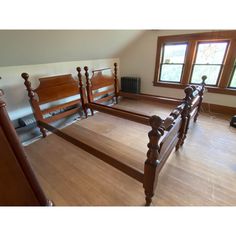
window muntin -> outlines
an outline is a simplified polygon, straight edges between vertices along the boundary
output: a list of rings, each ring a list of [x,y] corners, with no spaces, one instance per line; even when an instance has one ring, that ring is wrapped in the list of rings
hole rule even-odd
[[[207,77],[206,84],[209,85],[215,86],[217,85],[220,74],[223,64],[225,56],[227,50],[228,42],[224,41],[219,41],[221,42],[202,42],[198,43],[196,55],[195,62],[193,65],[191,80],[191,83],[200,83],[202,75],[206,75]]]
[[[185,58],[187,46],[187,43],[179,43],[177,44],[164,44],[163,49],[162,57],[160,65],[160,81],[165,82],[171,82],[178,83],[181,81],[182,73],[184,65]]]
[[[232,88],[236,88],[236,65],[235,63],[234,67],[231,80],[229,87]]]

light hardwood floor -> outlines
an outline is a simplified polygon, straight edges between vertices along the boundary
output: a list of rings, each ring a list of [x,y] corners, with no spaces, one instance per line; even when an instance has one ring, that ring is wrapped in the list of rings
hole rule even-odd
[[[185,144],[178,152],[173,152],[161,172],[158,183],[156,193],[153,199],[153,206],[175,206],[232,205],[236,205],[236,129],[229,127],[229,117],[222,115],[201,113],[197,122],[191,125]],[[56,205],[105,206],[113,205],[140,206],[145,205],[143,186],[138,182],[91,155],[51,133],[46,139],[42,139],[30,145],[25,148],[30,161],[43,188],[48,196]],[[108,154],[115,153],[117,158],[142,170],[146,157],[149,127],[101,113],[96,113],[95,116],[79,121],[63,130],[87,142],[91,143]],[[156,103],[123,99],[118,107],[151,115],[158,114],[164,119],[174,106]],[[117,142],[122,145],[117,147]]]

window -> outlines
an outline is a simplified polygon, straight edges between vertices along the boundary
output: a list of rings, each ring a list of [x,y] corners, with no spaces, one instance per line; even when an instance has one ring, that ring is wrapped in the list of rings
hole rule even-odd
[[[236,66],[235,62],[236,58],[236,30],[229,31],[222,31],[183,35],[162,36],[158,38],[155,73],[154,82],[154,86],[177,88],[184,88],[188,84],[197,84],[201,83],[201,77],[206,74],[207,78],[206,82],[209,92],[228,94],[236,95]]]
[[[229,87],[231,88],[235,88],[236,90],[236,65],[235,63],[234,68],[231,80]]]
[[[180,82],[182,75],[182,74],[184,63],[187,44],[168,44],[164,45],[163,50],[161,66],[160,71],[161,69],[160,76],[160,81],[173,82]]]
[[[201,79],[202,75],[206,75],[207,77],[206,84],[215,86],[217,84],[222,67],[228,43],[226,42],[207,43],[203,42],[205,43],[198,43],[197,48],[195,63],[193,65],[193,69],[191,79],[191,83],[201,83]]]

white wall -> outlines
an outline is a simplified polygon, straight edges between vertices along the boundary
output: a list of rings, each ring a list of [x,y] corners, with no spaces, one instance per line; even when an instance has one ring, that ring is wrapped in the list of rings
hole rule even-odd
[[[121,68],[120,72],[121,76],[140,76],[142,80],[141,83],[141,91],[144,93],[148,93],[150,94],[181,98],[185,95],[182,89],[176,89],[160,87],[153,86],[154,74],[155,68],[156,52],[157,40],[158,36],[161,36],[175,34],[182,34],[198,32],[204,32],[202,31],[187,31],[173,30],[163,31],[165,30],[157,31],[147,31],[143,34],[130,46],[124,50],[120,56]],[[227,106],[236,107],[236,97],[231,95],[216,94],[212,93],[207,93],[205,96],[204,101],[209,103],[223,105]]]
[[[0,67],[0,74],[2,78],[0,81],[0,88],[4,90],[4,99],[7,104],[7,109],[9,113],[11,120],[15,120],[28,114],[32,113],[28,100],[27,92],[24,83],[24,81],[21,77],[21,73],[26,72],[30,75],[30,80],[34,89],[38,86],[38,82],[37,78],[62,74],[72,74],[76,80],[77,74],[76,67],[79,66],[83,68],[86,64],[88,66],[91,74],[91,70],[108,67],[113,68],[114,61],[119,64],[119,58],[114,58],[110,59],[92,60],[84,61],[78,61],[55,63],[44,64],[30,65],[20,66]],[[82,72],[84,73],[84,69]]]
[[[25,65],[40,64],[60,62],[70,61],[89,60],[112,58],[118,57],[119,53],[131,44],[135,40],[145,31],[139,30],[7,30],[0,30],[0,66],[8,66]]]

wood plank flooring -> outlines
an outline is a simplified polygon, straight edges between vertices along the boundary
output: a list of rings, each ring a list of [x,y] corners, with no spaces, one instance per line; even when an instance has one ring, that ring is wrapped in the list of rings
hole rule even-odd
[[[152,201],[154,206],[199,206],[208,205],[212,206],[227,205],[236,205],[236,129],[229,127],[229,117],[221,115],[202,113],[196,123],[191,125],[185,145],[177,152],[173,152],[161,172],[155,196]],[[40,182],[48,197],[57,205],[82,206],[141,206],[145,204],[142,184],[92,156],[53,134],[26,147],[26,152]],[[92,117],[80,121],[63,130],[74,130],[73,132],[81,137],[85,134],[90,134],[83,139],[97,144],[111,152],[114,147],[109,149],[103,144],[104,140],[111,144],[118,142],[124,145],[118,148],[119,154],[118,158],[123,158],[124,162],[131,163],[136,162],[137,168],[141,168],[146,157],[149,127],[101,113],[97,113]],[[140,102],[124,98],[117,107],[125,108],[131,111],[146,111],[142,113],[152,115],[157,114],[164,118],[169,114],[173,106],[144,101]],[[127,151],[130,147],[136,154],[137,158],[133,156]],[[100,145],[97,135],[98,131],[102,136]],[[81,128],[81,134],[76,133]],[[126,154],[122,155],[124,149]]]

